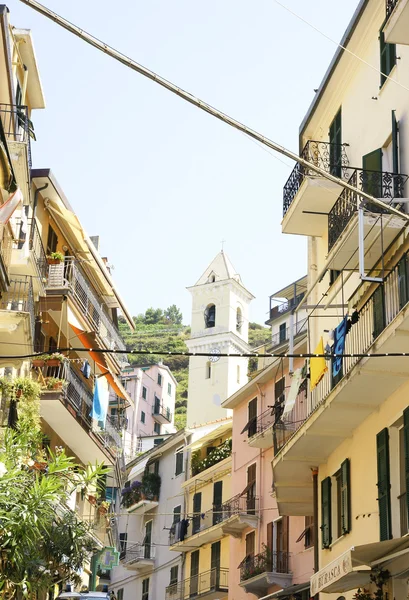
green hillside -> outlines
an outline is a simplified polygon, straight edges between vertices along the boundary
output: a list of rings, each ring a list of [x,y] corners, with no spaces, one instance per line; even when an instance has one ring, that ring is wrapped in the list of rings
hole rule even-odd
[[[190,327],[182,325],[183,318],[181,312],[176,306],[172,305],[165,310],[149,308],[144,314],[140,314],[134,318],[136,329],[133,333],[122,317],[119,324],[121,334],[129,351],[136,350],[184,352],[188,351],[185,341],[190,337]],[[178,383],[176,392],[175,425],[179,429],[185,426],[188,397],[188,357],[182,356],[162,356],[153,354],[136,356],[131,354],[127,356],[131,365],[146,366],[161,361],[170,368]],[[249,323],[249,344],[253,347],[259,346],[270,339],[270,329],[254,323]]]

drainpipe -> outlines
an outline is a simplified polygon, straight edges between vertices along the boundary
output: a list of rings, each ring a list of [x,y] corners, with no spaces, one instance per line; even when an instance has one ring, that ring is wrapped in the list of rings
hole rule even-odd
[[[32,211],[32,221],[30,235],[30,241],[32,244],[33,236],[34,238],[35,216],[36,209],[38,202],[38,194],[42,191],[49,187],[47,182],[45,185],[39,188],[36,188],[34,195]]]
[[[319,529],[318,524],[318,468],[312,468],[313,490],[313,509],[314,531],[314,572],[317,573],[319,569],[319,559],[318,544],[319,538],[318,533]],[[315,597],[316,600],[318,600],[318,593]]]

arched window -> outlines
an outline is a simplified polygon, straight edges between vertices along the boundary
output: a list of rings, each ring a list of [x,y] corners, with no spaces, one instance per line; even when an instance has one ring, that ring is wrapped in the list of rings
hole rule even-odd
[[[216,308],[214,304],[211,304],[206,307],[204,314],[205,326],[207,328],[214,327],[215,325],[216,313]]]
[[[241,308],[239,307],[238,306],[236,313],[236,331],[240,333],[241,333],[242,324],[243,320]]]

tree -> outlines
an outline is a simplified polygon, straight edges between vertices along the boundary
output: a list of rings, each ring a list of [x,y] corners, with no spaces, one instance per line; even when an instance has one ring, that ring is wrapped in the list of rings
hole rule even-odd
[[[181,325],[182,323],[183,317],[181,312],[179,308],[174,304],[170,306],[164,311],[164,316],[167,320],[173,324],[177,325]]]
[[[163,318],[163,310],[158,308],[159,309],[154,309],[151,307],[146,310],[145,315],[145,324],[156,324],[161,322]]]

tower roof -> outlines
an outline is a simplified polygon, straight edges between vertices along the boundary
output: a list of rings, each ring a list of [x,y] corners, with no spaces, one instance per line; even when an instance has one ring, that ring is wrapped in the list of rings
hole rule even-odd
[[[216,256],[204,272],[195,285],[200,285],[212,282],[212,278],[214,275],[214,281],[233,279],[237,282],[243,285],[240,276],[235,269],[227,255],[226,255],[222,249]]]

